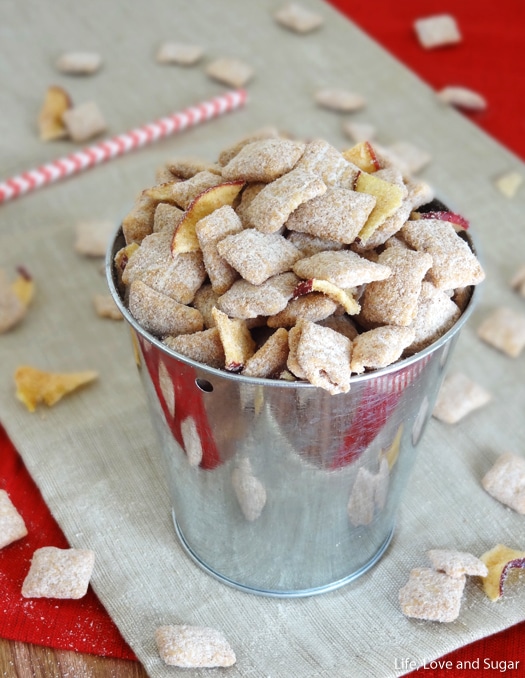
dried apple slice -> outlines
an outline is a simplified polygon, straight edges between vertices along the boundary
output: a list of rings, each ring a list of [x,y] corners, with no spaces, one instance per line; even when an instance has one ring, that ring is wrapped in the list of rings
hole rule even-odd
[[[51,407],[64,396],[99,377],[97,372],[90,370],[72,373],[55,373],[43,371],[29,366],[20,366],[16,371],[14,377],[16,388],[16,396],[27,408],[30,412],[34,412],[38,404],[42,402]]]
[[[35,286],[31,274],[22,265],[17,268],[18,275],[11,285],[11,289],[23,306],[27,308],[31,302],[34,295]]]
[[[442,221],[447,221],[466,230],[469,228],[469,221],[461,215],[450,211],[433,211],[429,212],[412,212],[409,218],[413,220],[424,219],[434,219]]]
[[[403,202],[404,196],[403,188],[396,184],[391,183],[367,173],[361,172],[357,178],[354,189],[358,192],[362,192],[376,197],[376,204],[372,210],[366,222],[357,236],[364,244],[378,227],[397,211]]]
[[[381,165],[374,149],[368,141],[363,141],[348,149],[342,153],[344,158],[358,167],[365,172],[372,173],[381,169]]]
[[[175,231],[172,242],[171,248],[173,255],[181,253],[196,251],[200,250],[200,245],[195,230],[196,223],[213,212],[217,209],[223,206],[232,204],[244,185],[244,181],[236,181],[232,182],[228,182],[211,187],[200,194],[192,201],[184,214]]]
[[[62,117],[65,112],[72,107],[72,102],[68,93],[60,86],[53,85],[47,89],[43,105],[38,118],[38,125],[41,141],[49,141],[64,138],[68,136],[68,132]]]
[[[331,298],[334,301],[342,306],[347,314],[352,315],[358,314],[360,310],[360,305],[353,296],[350,291],[341,288],[325,280],[312,278],[312,279],[302,281],[294,288],[293,299],[314,292],[320,292]]]
[[[505,546],[499,543],[492,549],[483,554],[480,558],[488,568],[488,575],[483,578],[483,588],[487,596],[493,601],[499,599],[503,594],[504,585],[509,574],[512,569],[525,568],[525,551],[518,551]]]

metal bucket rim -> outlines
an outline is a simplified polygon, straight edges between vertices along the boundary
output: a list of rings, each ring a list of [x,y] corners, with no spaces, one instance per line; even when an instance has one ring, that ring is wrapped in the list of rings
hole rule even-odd
[[[268,387],[302,389],[315,389],[320,388],[306,381],[290,381],[246,376],[212,367],[196,361],[175,351],[167,346],[159,339],[144,329],[130,313],[122,299],[115,282],[114,263],[114,257],[117,251],[116,246],[118,239],[123,237],[122,226],[119,225],[107,248],[105,265],[107,281],[112,298],[127,322],[139,335],[166,355],[202,371],[210,376],[232,380],[241,383]],[[456,322],[447,332],[426,348],[406,358],[395,362],[388,366],[350,377],[350,384],[365,382],[398,372],[410,365],[423,359],[433,353],[451,340],[458,331],[462,328],[469,318],[477,301],[479,284],[472,287],[471,297],[468,304]],[[471,234],[464,233],[471,249],[476,253]]]

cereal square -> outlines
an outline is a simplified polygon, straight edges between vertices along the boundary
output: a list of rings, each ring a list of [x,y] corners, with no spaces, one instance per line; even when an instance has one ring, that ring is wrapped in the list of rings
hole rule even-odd
[[[246,280],[255,285],[260,285],[270,277],[289,270],[298,259],[302,257],[302,253],[285,238],[277,233],[266,234],[254,229],[245,229],[238,233],[227,236],[217,244],[218,253]]]
[[[287,272],[271,277],[258,286],[242,279],[234,282],[230,289],[218,298],[216,304],[218,308],[229,316],[243,319],[254,318],[261,316],[273,316],[283,310],[292,296],[298,279],[292,272]]]
[[[401,326],[409,326],[416,316],[419,297],[421,292],[422,280],[432,264],[432,257],[428,254],[405,249],[392,247],[387,249],[379,255],[377,262],[391,269],[391,274],[387,279],[372,282],[367,285],[362,300],[362,314],[364,322],[369,325],[380,324],[389,324]]]
[[[521,514],[525,514],[525,458],[511,453],[505,453],[501,455],[493,466],[482,479],[482,485],[487,492],[497,500]]]
[[[480,385],[462,373],[456,372],[446,376],[444,381],[440,389],[433,412],[434,417],[446,423],[451,424],[457,423],[471,412],[486,405],[491,399],[490,393]]]
[[[107,127],[106,123],[98,106],[95,102],[90,101],[69,109],[63,113],[62,119],[72,140],[76,142],[84,142],[100,134],[105,131]]]
[[[274,233],[280,230],[292,212],[298,208],[301,204],[325,193],[327,187],[320,178],[301,168],[297,167],[269,184],[259,192],[246,210],[247,224],[265,233]]]
[[[9,496],[5,490],[0,490],[0,549],[22,538],[28,534],[27,528],[23,519],[11,501]]]
[[[486,565],[478,558],[471,553],[458,551],[438,549],[428,550],[427,554],[435,570],[443,572],[451,577],[457,578],[465,575],[485,577],[488,573]]]
[[[201,313],[196,309],[178,302],[172,298],[150,287],[140,280],[134,280],[131,284],[129,294],[129,309],[133,316],[146,330],[157,336],[188,334],[203,330],[203,319]]]
[[[193,44],[169,41],[161,44],[157,52],[156,57],[157,62],[163,64],[173,64],[185,66],[189,66],[197,63],[202,57],[204,53],[203,47]]]
[[[211,78],[231,87],[240,88],[247,84],[254,77],[254,71],[252,67],[246,63],[238,59],[226,57],[221,57],[208,64],[205,70],[206,74]]]
[[[207,329],[190,334],[182,334],[174,337],[172,336],[165,337],[163,343],[173,350],[197,362],[219,369],[224,367],[225,361],[225,356],[224,351],[217,327],[212,327]]]
[[[245,376],[264,378],[275,378],[285,369],[289,352],[288,339],[288,331],[283,328],[279,328],[274,332],[246,363],[245,367],[241,373]]]
[[[220,152],[218,158],[218,166],[224,166],[236,155],[237,155],[244,146],[255,141],[263,139],[278,138],[281,136],[278,130],[273,126],[268,126],[259,129],[245,136],[238,141]]]
[[[317,322],[332,316],[338,307],[337,303],[321,292],[312,292],[310,293],[290,300],[285,308],[269,317],[267,321],[267,325],[273,328],[282,327],[291,328],[301,319]]]
[[[239,276],[236,270],[218,253],[218,243],[227,236],[239,233],[243,230],[241,221],[231,206],[224,205],[196,223],[195,230],[202,252],[204,264],[214,292],[220,295],[227,291]]]
[[[323,25],[324,21],[322,17],[301,4],[292,2],[283,6],[274,13],[274,17],[277,22],[288,29],[299,34],[306,34],[318,28]]]
[[[93,303],[96,314],[100,317],[115,320],[123,320],[123,316],[111,295],[107,294],[97,294],[93,296]]]
[[[414,320],[410,326],[415,332],[414,340],[405,350],[405,354],[411,354],[422,350],[447,332],[455,323],[459,319],[461,312],[458,306],[447,294],[430,283],[423,281],[416,314]]]
[[[344,289],[354,287],[374,281],[387,278],[391,272],[389,267],[370,261],[349,250],[333,251],[320,252],[309,257],[304,258],[295,263],[293,267],[294,273],[304,279],[316,278],[326,280]]]
[[[502,307],[497,309],[484,319],[478,328],[477,333],[480,338],[487,343],[512,358],[517,358],[520,354],[525,346],[525,314],[506,307]]]
[[[332,88],[325,88],[317,91],[314,96],[315,101],[322,107],[340,112],[353,112],[362,109],[366,104],[366,99],[360,94],[348,90]]]
[[[173,205],[166,203],[159,203],[156,208],[154,213],[153,228],[154,233],[162,231],[165,231],[173,234],[176,228],[183,216],[184,212],[179,208]]]
[[[312,384],[326,390],[332,394],[345,393],[350,390],[350,361],[352,342],[346,337],[327,327],[323,327],[310,321],[302,320],[296,326],[300,332],[295,350],[295,357],[301,370]],[[287,366],[291,369],[290,361]]]
[[[442,622],[452,622],[459,616],[461,601],[466,580],[464,576],[460,577],[451,577],[444,573],[428,568],[416,568],[411,571],[409,580],[399,593],[399,600],[403,614],[410,617]]]
[[[315,236],[348,244],[353,242],[366,222],[376,203],[375,197],[344,188],[336,187],[327,190],[324,194],[307,201],[301,205],[291,214],[286,223],[288,230],[308,233]]]
[[[232,181],[241,179],[248,182],[259,182],[270,183],[293,169],[305,150],[305,146],[303,142],[280,138],[257,140],[244,146],[222,169],[222,175],[225,180]]]
[[[234,652],[222,633],[212,628],[183,625],[158,626],[154,635],[161,659],[168,665],[186,668],[207,668],[232,666],[236,661]]]
[[[111,237],[115,231],[115,223],[109,220],[88,220],[79,222],[76,226],[76,232],[75,251],[80,254],[93,257],[104,257]]]
[[[86,594],[93,569],[95,560],[95,555],[93,551],[72,548],[64,549],[53,547],[44,547],[34,551],[29,571],[22,585],[22,596],[29,598],[38,598],[77,599],[81,598]]]
[[[453,16],[446,14],[441,14],[415,20],[414,25],[419,42],[426,49],[431,49],[461,42],[461,35],[455,19]]]
[[[360,170],[355,165],[344,158],[341,152],[324,140],[315,140],[308,143],[301,158],[297,164],[296,168],[300,168],[320,177],[327,187],[339,186],[352,189]]]
[[[60,55],[55,63],[55,67],[59,72],[70,75],[91,75],[97,72],[100,68],[102,64],[102,59],[101,55],[95,52],[84,52],[76,51],[74,52],[67,52]]]
[[[134,243],[140,244],[145,237],[153,232],[154,218],[155,212],[158,202],[152,199],[147,193],[147,188],[139,196],[136,200],[130,212],[124,218],[122,222],[122,228],[125,239],[127,245]]]
[[[352,347],[352,357],[350,365],[352,372],[361,373],[367,368],[374,369],[385,367],[399,359],[405,348],[414,340],[414,331],[408,327],[383,326],[361,333],[354,339]]]
[[[447,290],[470,285],[476,285],[484,279],[485,275],[476,257],[465,240],[458,235],[450,222],[433,219],[419,219],[421,220],[408,221],[403,227],[400,232],[405,241],[416,250],[430,254],[432,258],[432,266],[428,274],[428,279],[439,289]]]

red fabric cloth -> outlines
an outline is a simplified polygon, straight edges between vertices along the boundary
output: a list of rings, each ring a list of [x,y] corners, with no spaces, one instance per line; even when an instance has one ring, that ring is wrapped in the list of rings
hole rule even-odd
[[[465,115],[521,158],[525,160],[525,117],[523,110],[525,99],[525,70],[524,47],[525,7],[523,0],[483,0],[460,2],[453,0],[404,0],[396,2],[389,0],[375,0],[371,3],[352,0],[328,0],[332,4],[436,91],[450,85],[460,85],[476,91],[487,100],[488,105],[485,111]],[[462,43],[429,50],[423,49],[418,42],[414,28],[414,20],[438,14],[450,14],[456,19],[462,36]]]
[[[521,0],[478,1],[461,3],[450,0],[404,0],[400,2],[382,0],[366,3],[330,0],[331,3],[436,90],[448,85],[464,85],[483,95],[488,103],[487,111],[464,114],[519,156],[525,160],[525,116],[522,111],[525,100],[525,65],[523,55],[523,28],[525,24],[525,3]],[[34,549],[47,544],[67,548],[67,541],[51,515],[16,451],[0,426],[0,489],[6,489],[25,520],[29,530],[29,536],[0,550],[0,636],[53,647],[129,659],[135,658],[91,589],[81,601],[28,600],[21,598],[20,589]],[[482,670],[484,675],[502,675],[503,662],[522,660],[520,666],[510,675],[522,675],[525,665],[525,622],[505,631],[462,648],[442,658],[440,663],[450,661],[449,668],[440,669],[433,666],[413,672],[410,676],[477,677]],[[460,45],[426,51],[417,42],[413,27],[414,19],[448,12],[457,19],[463,38]],[[458,662],[469,662],[473,668],[462,669]]]
[[[29,534],[21,540],[16,541],[0,550],[0,637],[51,647],[125,659],[135,659],[135,655],[122,638],[119,631],[90,587],[85,597],[79,600],[29,599],[21,597],[21,587],[29,568],[32,555],[35,549],[45,546],[69,547],[67,540],[51,514],[19,455],[0,425],[0,488],[6,491],[25,522]]]

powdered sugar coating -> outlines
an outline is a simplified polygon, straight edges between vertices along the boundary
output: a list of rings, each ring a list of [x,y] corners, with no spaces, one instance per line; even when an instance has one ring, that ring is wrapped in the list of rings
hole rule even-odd
[[[95,555],[93,551],[80,549],[61,549],[54,547],[44,547],[34,551],[29,571],[22,585],[22,596],[28,598],[41,598],[78,599],[86,595],[95,560]]]
[[[234,652],[222,633],[212,628],[183,625],[158,626],[155,633],[156,643],[162,660],[168,665],[189,668],[207,668],[232,666],[236,660]]]
[[[0,549],[22,538],[28,534],[27,528],[23,519],[12,502],[8,494],[5,490],[0,490]]]

